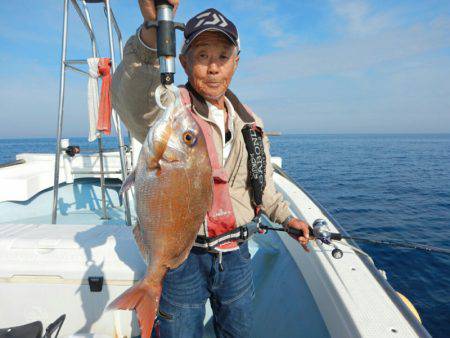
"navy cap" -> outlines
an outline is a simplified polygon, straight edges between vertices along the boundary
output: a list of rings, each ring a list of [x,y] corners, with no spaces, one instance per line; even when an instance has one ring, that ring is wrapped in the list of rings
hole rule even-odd
[[[227,36],[230,41],[240,50],[240,44],[236,26],[221,13],[217,10],[213,8],[210,8],[198,14],[189,20],[185,26],[184,35],[185,40],[182,47],[181,54],[185,53],[192,42],[197,36],[206,31],[217,31],[222,33]]]

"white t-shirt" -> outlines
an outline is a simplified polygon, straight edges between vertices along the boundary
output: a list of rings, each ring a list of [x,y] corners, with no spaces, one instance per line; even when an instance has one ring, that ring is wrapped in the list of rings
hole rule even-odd
[[[225,136],[225,120],[224,122],[225,117],[224,110],[219,109],[207,101],[206,101],[209,111],[211,119],[216,123],[220,130],[222,138],[223,150],[223,161],[222,165],[224,165],[231,151],[231,147],[234,136],[234,132],[233,123],[235,115],[234,109],[230,101],[225,97],[225,104],[227,108],[229,116],[228,119],[228,129],[231,134],[231,138],[226,143]]]

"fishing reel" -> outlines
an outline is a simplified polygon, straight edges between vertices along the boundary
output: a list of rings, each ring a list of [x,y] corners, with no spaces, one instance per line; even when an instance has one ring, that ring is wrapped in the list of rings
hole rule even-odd
[[[339,259],[343,257],[343,251],[336,246],[332,241],[340,241],[344,239],[354,241],[358,241],[378,245],[384,245],[388,246],[419,250],[427,252],[437,253],[450,255],[450,249],[415,243],[396,241],[385,239],[349,236],[331,232],[326,221],[323,219],[318,219],[314,221],[312,228],[309,228],[310,237],[314,237],[315,240],[320,242],[323,244],[333,246],[332,255],[335,259]],[[268,230],[286,232],[298,238],[298,237],[303,236],[303,232],[298,229],[290,227],[272,227],[270,221],[266,216],[267,222],[259,222],[257,225],[257,229],[264,232]],[[351,247],[355,252],[367,255],[358,248],[348,243],[344,245]]]
[[[332,255],[335,259],[339,259],[343,257],[343,251],[336,246],[332,241],[335,240],[341,240],[343,237],[338,233],[332,233],[328,226],[327,222],[323,219],[318,219],[313,222],[313,227],[309,229],[310,237],[314,237],[315,240],[327,245],[333,246]],[[303,232],[298,229],[290,227],[273,227],[272,223],[268,217],[263,213],[256,217],[253,222],[256,224],[256,229],[260,232],[262,231],[263,233],[269,230],[277,231],[286,232],[296,237],[303,236]]]
[[[342,236],[338,233],[332,233],[327,223],[324,219],[318,219],[313,222],[312,230],[310,227],[310,236],[314,237],[315,240],[321,242],[322,244],[329,245],[333,247],[332,254],[333,258],[339,259],[343,257],[343,251],[336,246],[332,241],[335,240],[341,240]],[[293,228],[289,227],[284,230],[288,233],[293,235],[297,237],[303,236],[303,231]]]
[[[335,234],[331,232],[326,221],[323,219],[316,219],[313,224],[313,235],[316,240],[321,242],[327,245],[333,246],[332,255],[335,259],[339,259],[343,257],[343,251],[336,246],[332,241],[333,239],[339,240],[336,235],[340,234]]]
[[[159,59],[161,79],[161,84],[166,86],[173,84],[175,71],[176,45],[175,29],[183,31],[185,27],[184,23],[173,22],[173,6],[166,0],[155,0],[155,5],[157,13],[157,21],[145,21],[145,28],[155,27],[157,30],[157,55]]]

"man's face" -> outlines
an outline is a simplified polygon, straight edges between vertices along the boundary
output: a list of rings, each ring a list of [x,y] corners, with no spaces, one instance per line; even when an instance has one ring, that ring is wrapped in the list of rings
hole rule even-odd
[[[192,43],[185,55],[180,55],[180,61],[188,77],[189,81],[196,91],[206,99],[212,100],[216,100],[223,96],[227,90],[238,64],[239,58],[236,52],[236,48],[223,33],[207,31],[198,36]]]

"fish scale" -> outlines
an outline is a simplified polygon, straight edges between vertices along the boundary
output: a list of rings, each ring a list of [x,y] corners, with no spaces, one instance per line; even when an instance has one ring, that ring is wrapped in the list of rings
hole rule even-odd
[[[208,210],[212,204],[213,186],[212,171],[207,151],[206,142],[200,128],[190,114],[180,102],[178,91],[175,102],[169,106],[151,128],[141,150],[136,168],[126,179],[121,190],[123,192],[135,184],[136,211],[139,222],[134,230],[136,242],[147,265],[147,272],[143,279],[126,291],[108,306],[112,309],[136,309],[142,338],[150,338],[159,303],[164,278],[168,270],[176,268],[185,261],[194,243],[196,236]],[[185,138],[187,132],[191,137]]]

